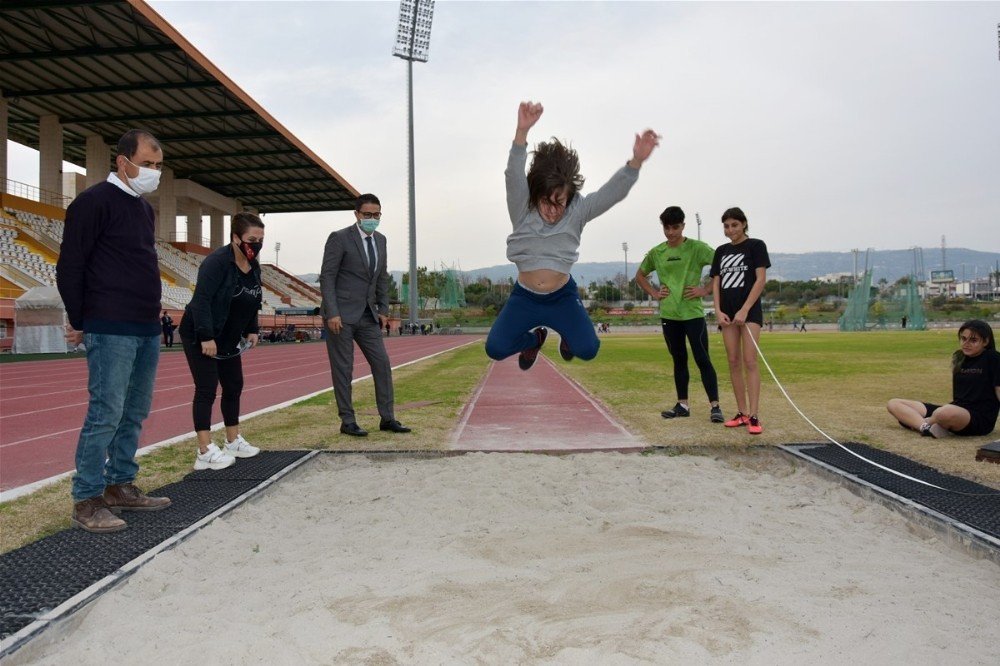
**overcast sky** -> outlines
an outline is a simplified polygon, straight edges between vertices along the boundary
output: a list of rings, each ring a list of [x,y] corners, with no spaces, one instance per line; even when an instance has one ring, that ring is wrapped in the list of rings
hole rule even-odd
[[[666,205],[680,205],[688,213],[688,236],[697,237],[694,212],[702,214],[702,238],[714,246],[725,242],[719,217],[728,206],[741,206],[749,217],[751,235],[764,239],[772,252],[938,247],[944,234],[949,246],[1000,252],[1000,3],[886,3],[461,2],[437,0],[428,63],[414,64],[416,147],[418,263],[476,268],[505,263],[505,239],[511,228],[505,206],[503,174],[520,99],[542,101],[546,112],[528,139],[531,143],[555,136],[569,140],[580,154],[586,192],[599,186],[630,157],[634,133],[650,126],[664,136],[628,198],[585,229],[580,261],[620,261],[622,241],[630,243],[629,262],[663,239],[657,217]],[[406,62],[391,56],[398,16],[398,2],[211,2],[152,0],[151,5],[238,84],[360,191],[372,191],[382,199],[390,268],[403,271],[408,265]],[[264,261],[274,261],[273,242],[281,241],[280,265],[297,273],[318,272],[326,234],[353,221],[350,213],[268,215]],[[10,178],[37,184],[37,161],[24,150],[12,150]]]

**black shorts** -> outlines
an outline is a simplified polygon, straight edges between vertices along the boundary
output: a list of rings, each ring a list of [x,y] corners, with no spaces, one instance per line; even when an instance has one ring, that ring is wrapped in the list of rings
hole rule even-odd
[[[980,436],[989,434],[993,431],[997,420],[997,416],[971,410],[961,405],[956,405],[961,407],[970,413],[970,422],[966,427],[959,431],[952,433],[958,436]],[[923,402],[926,412],[926,416],[931,416],[941,405]]]
[[[747,316],[746,321],[749,323],[754,323],[759,326],[763,326],[762,308],[760,299],[758,299],[750,309]],[[721,311],[732,319],[743,304],[739,304],[741,305],[731,309],[726,305],[721,305]]]

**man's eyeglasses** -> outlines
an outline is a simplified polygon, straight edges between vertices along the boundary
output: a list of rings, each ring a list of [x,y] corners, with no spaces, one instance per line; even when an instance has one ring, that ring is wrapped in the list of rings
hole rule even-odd
[[[381,216],[382,216],[381,212],[360,212],[359,210],[359,214],[362,219],[371,219],[380,220]]]

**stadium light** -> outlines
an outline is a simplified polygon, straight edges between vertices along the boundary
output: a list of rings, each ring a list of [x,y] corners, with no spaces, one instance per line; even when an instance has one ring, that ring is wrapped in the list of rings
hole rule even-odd
[[[275,266],[278,266],[278,258],[281,247],[281,243],[276,241],[275,246]]]
[[[392,55],[407,60],[408,78],[409,171],[409,323],[416,324],[418,316],[418,299],[416,249],[415,180],[413,92],[413,61],[427,62],[430,42],[430,37],[433,14],[434,0],[401,0],[396,40]]]
[[[628,243],[623,241],[622,246],[622,250],[624,251],[625,259],[624,287],[622,291],[623,300],[628,300],[625,295],[629,289],[628,264],[627,254],[628,252]]]

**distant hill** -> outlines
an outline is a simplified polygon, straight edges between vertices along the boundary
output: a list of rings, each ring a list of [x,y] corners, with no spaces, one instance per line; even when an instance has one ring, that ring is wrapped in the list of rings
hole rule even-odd
[[[851,273],[854,269],[854,255],[850,252],[814,252],[801,254],[775,253],[770,254],[772,266],[768,273],[768,278],[786,280],[808,280],[835,273]],[[977,251],[961,248],[948,248],[946,254],[947,268],[954,270],[956,279],[971,278],[985,275],[1000,268],[1000,252]],[[884,278],[891,283],[914,271],[913,250],[886,250],[871,252],[869,256],[874,281]],[[613,262],[582,262],[574,265],[573,274],[578,283],[605,282],[624,272],[625,265],[624,260]],[[516,277],[516,268],[511,264],[464,271],[472,280],[485,276],[494,281]],[[923,250],[924,277],[929,276],[929,271],[942,269],[940,248]],[[858,254],[858,273],[863,272],[865,265],[865,253]],[[628,271],[633,276],[641,258],[634,262],[630,256]]]
[[[770,254],[772,266],[768,273],[768,278],[786,280],[808,280],[835,273],[851,273],[854,269],[854,255],[850,252],[814,252],[801,254],[775,253]],[[978,275],[982,277],[1000,268],[1000,251],[979,251],[962,248],[947,248],[946,255],[947,266],[942,266],[941,248],[923,248],[924,278],[928,277],[930,270],[953,269],[957,280],[970,279]],[[884,278],[890,283],[914,271],[914,252],[910,250],[881,250],[871,252],[869,256],[874,282]],[[574,265],[573,274],[578,283],[605,282],[624,272],[624,259],[616,262],[583,262]],[[464,271],[470,280],[486,277],[495,282],[508,279],[516,279],[517,272],[512,263]],[[299,275],[303,281],[314,283],[318,280],[318,274]],[[865,252],[858,254],[858,273],[865,268]],[[629,272],[633,276],[638,264],[630,255]],[[403,271],[396,270],[391,272],[398,285]]]

